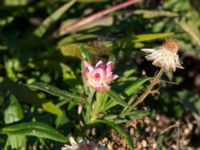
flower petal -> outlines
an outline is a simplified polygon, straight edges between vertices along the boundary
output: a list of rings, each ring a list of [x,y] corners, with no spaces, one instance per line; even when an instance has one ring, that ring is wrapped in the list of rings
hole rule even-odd
[[[154,53],[152,52],[156,51],[156,49],[145,48],[140,50],[146,53]]]
[[[109,61],[106,65],[106,72],[107,76],[112,74],[112,71],[113,65],[112,61]]]
[[[90,72],[93,71],[93,67],[86,61],[84,59],[83,64],[86,70]]]
[[[100,62],[99,60],[95,66],[96,67],[101,66],[103,63],[100,59]]]
[[[69,139],[71,145],[77,145],[78,143],[73,139],[75,138],[71,137]]]

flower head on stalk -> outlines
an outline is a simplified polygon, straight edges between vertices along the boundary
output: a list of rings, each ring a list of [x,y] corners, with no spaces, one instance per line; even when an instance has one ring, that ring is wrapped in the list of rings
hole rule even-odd
[[[152,49],[144,48],[146,49],[141,49],[142,51],[148,53],[148,55],[144,57],[149,61],[153,61],[152,64],[157,67],[163,68],[163,70],[167,72],[171,71],[175,72],[177,67],[178,68],[184,69],[180,62],[179,57],[177,53],[179,49],[179,46],[176,40],[172,39],[167,39],[163,46],[156,50],[157,49]]]
[[[104,63],[101,61],[98,62],[95,67],[94,67],[86,61],[83,62],[84,67],[83,74],[87,79],[86,84],[86,86],[91,87],[97,91],[100,92],[106,91],[110,89],[110,88],[109,84],[118,77],[117,75],[113,75],[112,73],[112,69],[113,65],[112,61],[110,61],[106,63]]]
[[[64,147],[61,148],[61,150],[105,150],[105,149],[104,145],[95,144],[95,143],[86,139],[82,140],[84,139],[82,139],[78,142],[75,141],[73,137],[70,137],[69,141],[70,143],[70,145],[65,144]]]

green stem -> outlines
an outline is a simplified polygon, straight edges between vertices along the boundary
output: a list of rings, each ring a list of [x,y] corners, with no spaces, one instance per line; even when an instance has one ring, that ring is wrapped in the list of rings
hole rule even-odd
[[[94,89],[90,89],[90,93],[87,100],[89,101],[87,102],[91,105],[89,106],[92,106],[92,102],[95,91]]]
[[[129,107],[124,111],[120,114],[120,117],[123,117],[131,111],[139,104],[144,101],[146,97],[150,94],[154,86],[159,83],[161,77],[164,71],[162,68],[161,68],[157,75],[155,77],[151,82],[150,84],[140,97]]]
[[[86,123],[91,119],[88,119],[92,116],[90,116],[91,114],[92,106],[93,102],[92,104],[93,97],[95,93],[95,90],[94,89],[90,89],[90,91],[89,95],[87,99],[87,104],[88,102],[86,113]]]
[[[90,122],[91,122],[95,121],[98,117],[99,112],[100,113],[103,106],[105,102],[106,98],[105,95],[106,97],[106,93],[104,92],[102,93],[97,93],[97,98],[94,104],[94,108],[93,106],[91,113],[92,111],[91,116]]]

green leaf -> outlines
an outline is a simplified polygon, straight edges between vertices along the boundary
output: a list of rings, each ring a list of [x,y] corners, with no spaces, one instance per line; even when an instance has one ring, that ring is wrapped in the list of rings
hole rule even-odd
[[[170,11],[158,10],[138,10],[134,11],[134,14],[139,14],[143,15],[144,18],[151,18],[164,16],[169,17],[177,17],[178,15],[179,14]]]
[[[45,102],[47,103],[43,103],[42,106],[44,110],[50,113],[57,115],[58,116],[63,114],[61,113],[63,113],[61,109],[51,102]]]
[[[108,100],[104,106],[101,111],[104,112],[113,107],[117,105],[118,104],[115,100],[111,99],[109,100]]]
[[[135,38],[131,41],[135,43],[139,42],[143,42],[157,39],[164,38],[174,35],[174,33],[157,33],[153,34],[143,34],[132,37]]]
[[[131,119],[137,119],[141,118],[150,114],[150,112],[149,111],[139,110],[135,110],[131,112],[126,115]]]
[[[26,137],[23,135],[9,135],[8,138],[10,144],[12,149],[22,150],[26,150]]]
[[[16,6],[14,7],[19,6],[23,6],[27,5],[29,1],[27,0],[3,0],[3,2],[4,6],[11,7],[11,6],[13,7]]]
[[[93,111],[100,112],[104,112],[101,110],[105,108],[104,107],[108,99],[108,94],[106,92],[100,93],[97,92],[96,95],[96,100],[94,104],[95,110]]]
[[[194,25],[196,24],[191,21],[186,22],[183,18],[182,20],[178,22],[179,24],[184,30],[186,32],[198,43],[199,46],[200,44],[200,32],[198,26]]]
[[[22,119],[23,119],[24,115],[23,116],[23,111],[21,107],[16,98],[15,96],[14,98],[13,94],[11,97],[10,95],[10,104],[6,110],[4,112],[4,120],[6,124],[8,124],[16,122]]]
[[[61,97],[67,99],[71,99],[73,102],[78,103],[86,103],[85,99],[81,97],[74,95],[72,93],[62,90],[61,90],[58,88],[48,84],[39,82],[34,82],[36,83],[29,84],[28,86],[35,89],[41,90],[55,96]]]
[[[80,48],[81,54],[83,59],[86,60],[91,64],[92,64],[92,59],[90,55],[86,49],[82,46]]]
[[[1,134],[14,135],[34,136],[42,138],[45,138],[50,139],[56,141],[65,143],[67,139],[67,138],[62,135],[56,130],[50,126],[46,124],[38,122],[29,122],[27,123],[21,123],[12,125],[2,128],[0,132]]]
[[[17,100],[12,94],[10,97],[10,103],[8,107],[4,112],[4,120],[6,124],[8,124],[16,122],[24,118],[23,110]],[[16,149],[25,150],[26,146],[26,137],[22,135],[9,135],[7,140],[9,141],[6,141],[10,144],[12,149]]]
[[[56,127],[62,126],[63,125],[69,122],[69,119],[63,111],[62,115],[57,116],[56,120],[55,121]]]
[[[113,90],[109,90],[108,92],[107,90],[107,94],[110,95],[108,96],[117,102],[119,104],[123,106],[128,106],[126,102],[121,98],[121,95],[120,95],[114,91]]]
[[[107,125],[111,127],[116,130],[119,134],[123,136],[127,142],[128,145],[130,150],[133,150],[134,148],[133,142],[129,134],[123,129],[119,126],[111,122],[104,120],[95,120],[95,123],[102,123]]]
[[[137,90],[146,82],[150,80],[152,78],[143,78],[145,79],[141,79],[137,80],[134,82],[123,91],[129,96],[135,92]]]
[[[34,31],[34,35],[39,36],[37,37],[42,37],[46,32],[50,26],[54,23],[68,10],[76,1],[77,0],[71,0],[71,1],[67,3],[54,12],[54,13],[44,20],[40,26]]]

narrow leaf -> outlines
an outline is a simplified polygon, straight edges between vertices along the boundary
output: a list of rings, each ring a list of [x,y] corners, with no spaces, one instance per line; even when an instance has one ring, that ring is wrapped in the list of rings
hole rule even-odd
[[[36,83],[29,84],[28,86],[35,89],[41,90],[50,94],[56,96],[64,98],[73,100],[73,102],[78,103],[85,103],[86,101],[81,97],[74,95],[71,93],[64,90],[61,90],[58,88],[48,84],[39,82],[34,82]]]
[[[110,95],[108,96],[117,102],[119,104],[123,106],[128,106],[126,102],[123,100],[119,94],[112,90],[108,91],[107,90],[107,94]]]
[[[4,91],[2,92],[7,93],[8,91],[14,95],[18,100],[24,102],[24,103],[28,103],[37,107],[40,107],[43,102],[45,102],[45,100],[44,99],[40,99],[37,94],[26,86],[25,86],[21,84],[16,83],[13,81],[9,79],[5,79],[1,82],[0,83],[0,91]]]
[[[46,124],[38,122],[27,122],[29,123],[24,123],[16,124],[5,127],[1,129],[1,134],[16,135],[34,136],[44,138],[50,139],[56,141],[62,142],[65,143],[67,139],[53,128]]]
[[[145,79],[141,79],[137,80],[131,84],[131,85],[126,88],[124,92],[129,96],[135,92],[137,90],[146,82],[150,80],[152,78],[143,78]]]
[[[44,110],[50,113],[57,115],[57,116],[62,115],[62,110],[57,106],[51,102],[45,102],[47,103],[43,103],[42,106]]]
[[[10,98],[10,104],[6,110],[4,112],[4,120],[6,124],[13,123],[18,121],[22,119],[23,119],[24,115],[23,114],[23,110],[17,100],[15,96],[14,98],[13,94]]]
[[[148,18],[161,17],[163,16],[168,17],[176,17],[179,15],[177,13],[169,11],[159,10],[137,10],[133,12],[135,13],[133,14],[139,14],[143,15],[144,18]]]
[[[150,112],[149,111],[139,110],[135,110],[131,112],[126,115],[131,119],[139,119],[146,116],[150,114]]]
[[[108,100],[104,106],[101,111],[104,112],[113,107],[117,105],[118,104],[115,100],[111,99],[109,100]]]
[[[92,59],[90,55],[86,49],[82,46],[80,48],[81,54],[83,59],[86,60],[91,64],[92,64]]]
[[[39,36],[37,37],[42,37],[46,32],[50,26],[54,23],[68,10],[76,1],[77,0],[71,0],[71,1],[67,3],[54,12],[54,13],[44,20],[40,26],[34,31],[34,35]]]
[[[135,43],[139,42],[143,42],[157,39],[164,38],[174,35],[174,33],[158,33],[154,34],[143,34],[132,37],[135,38],[131,41]]]
[[[8,107],[4,112],[4,120],[6,124],[9,124],[14,123],[18,121],[19,121],[24,118],[23,110],[15,96],[12,95],[9,97],[10,103]],[[26,137],[23,135],[9,135],[7,141],[10,145],[12,149],[16,149],[25,150],[26,144]]]

